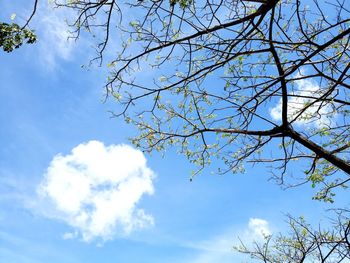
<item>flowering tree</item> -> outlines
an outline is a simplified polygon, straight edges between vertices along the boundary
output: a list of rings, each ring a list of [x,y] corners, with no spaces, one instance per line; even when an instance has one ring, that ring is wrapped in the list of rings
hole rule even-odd
[[[92,60],[102,64],[111,43],[118,37],[120,49],[115,57],[108,57],[111,74],[106,85],[107,97],[115,98],[119,103],[119,109],[114,114],[137,126],[140,131],[139,136],[132,139],[133,143],[147,151],[162,151],[170,146],[175,146],[201,169],[209,165],[212,159],[222,163],[219,173],[244,171],[244,163],[264,163],[273,167],[273,177],[281,184],[292,186],[308,182],[318,189],[315,199],[333,202],[334,189],[345,188],[350,179],[350,164],[348,155],[350,148],[349,100],[350,82],[350,6],[347,0],[328,1],[307,0],[128,0],[124,3],[114,0],[54,0],[54,6],[73,10],[77,16],[70,21],[73,38],[79,38],[82,34],[91,33],[97,40],[97,56]],[[342,251],[349,247],[349,219],[341,220],[341,238],[330,239],[319,232],[312,232],[303,221],[295,221],[291,224],[293,231],[292,238],[311,245],[308,251],[319,251],[318,257],[324,252],[323,246],[331,245],[334,240],[342,240]],[[307,249],[282,238],[275,242],[300,251]],[[267,246],[262,248],[257,246],[259,258],[269,262],[276,262],[262,252]],[[296,160],[301,168],[296,181],[292,179]],[[303,262],[305,256],[295,257],[293,262]],[[145,77],[141,72],[151,72],[151,77]],[[330,251],[341,251],[337,245]],[[250,253],[244,246],[240,251]],[[350,253],[341,252],[347,259]]]
[[[314,199],[333,202],[334,189],[345,188],[350,179],[350,162],[349,158],[350,142],[349,106],[350,76],[350,7],[346,0],[331,1],[307,0],[155,0],[127,1],[124,5],[114,0],[90,1],[58,1],[54,3],[60,7],[73,9],[77,15],[71,24],[75,38],[79,38],[84,29],[97,35],[98,40],[96,60],[102,63],[105,53],[116,29],[122,36],[122,47],[117,56],[110,61],[111,74],[106,85],[107,95],[115,98],[119,103],[119,111],[114,114],[137,126],[140,131],[139,136],[132,139],[133,143],[147,151],[162,151],[170,146],[175,146],[202,170],[213,160],[221,163],[218,173],[239,172],[244,170],[243,164],[247,162],[273,165],[273,177],[282,185],[293,186],[308,182],[318,189]],[[332,231],[314,230],[302,219],[289,218],[290,235],[276,237],[266,236],[266,243],[249,248],[243,244],[238,250],[264,262],[308,262],[313,259],[322,262],[340,262],[350,258],[348,209],[341,209]],[[293,174],[290,168],[295,168],[295,160],[302,167],[297,180],[291,180]],[[152,78],[142,76],[141,72],[151,72]]]
[[[97,55],[95,59],[102,63],[103,56],[115,30],[121,32],[123,37],[122,48],[117,56],[109,63],[112,73],[106,86],[108,95],[114,96],[124,108],[114,114],[136,125],[140,130],[140,135],[132,141],[147,151],[162,150],[171,145],[175,145],[193,162],[204,168],[215,157],[224,163],[219,173],[243,171],[243,162],[276,164],[277,172],[273,173],[280,183],[292,184],[311,181],[314,186],[322,186],[315,198],[332,201],[332,189],[344,186],[349,179],[350,167],[348,156],[350,147],[349,120],[349,33],[349,8],[345,0],[328,3],[321,1],[283,0],[221,0],[193,1],[189,0],[171,1],[128,1],[122,5],[113,0],[93,1],[56,1],[57,7],[72,8],[78,14],[71,24],[77,39],[84,30],[98,34]],[[292,182],[285,180],[289,167],[296,160],[309,166],[304,168],[302,181]],[[153,81],[139,77],[139,71],[152,71]]]

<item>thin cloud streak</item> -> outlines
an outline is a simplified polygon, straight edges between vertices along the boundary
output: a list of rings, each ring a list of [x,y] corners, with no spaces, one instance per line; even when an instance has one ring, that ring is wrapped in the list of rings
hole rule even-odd
[[[77,46],[75,42],[71,39],[69,40],[70,35],[68,26],[66,20],[67,14],[66,10],[55,9],[48,3],[40,5],[41,9],[39,15],[38,14],[39,19],[35,26],[38,30],[38,46],[41,60],[44,66],[49,70],[55,70],[58,65],[58,60],[63,60],[67,61],[71,60],[73,56],[73,52]]]
[[[272,230],[270,229],[269,222],[263,219],[257,218],[250,218],[247,225],[244,229],[238,230],[229,229],[223,233],[206,240],[198,242],[188,243],[183,243],[184,247],[195,249],[200,251],[195,256],[180,262],[183,263],[209,263],[220,262],[222,263],[237,262],[246,258],[243,255],[237,252],[232,248],[240,244],[238,238],[243,242],[247,244],[251,244],[253,242],[263,242],[265,237],[272,234]]]

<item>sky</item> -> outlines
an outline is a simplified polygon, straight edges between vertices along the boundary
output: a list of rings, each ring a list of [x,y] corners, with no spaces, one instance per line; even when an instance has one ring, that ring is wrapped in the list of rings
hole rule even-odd
[[[219,176],[205,171],[190,181],[191,172],[195,168],[174,149],[168,149],[164,157],[156,153],[145,154],[131,145],[128,139],[138,132],[121,119],[112,118],[109,112],[117,108],[114,101],[105,102],[103,85],[108,75],[105,65],[86,67],[93,52],[89,40],[83,39],[77,43],[66,41],[67,35],[64,14],[42,8],[32,25],[37,27],[38,44],[25,46],[11,53],[0,52],[0,249],[0,262],[13,263],[45,263],[109,262],[154,263],[160,262],[179,263],[239,262],[246,259],[231,248],[238,243],[238,237],[247,242],[261,239],[264,234],[275,234],[286,231],[285,214],[302,215],[313,224],[325,220],[327,204],[310,200],[315,191],[308,185],[286,190],[268,180],[271,174],[265,168],[247,166],[244,174]],[[1,1],[0,21],[8,21],[17,6]],[[271,113],[272,118],[278,119],[280,108],[278,103]],[[24,20],[18,13],[14,21],[20,23]],[[313,83],[299,83],[300,90],[305,84],[313,87]],[[340,203],[346,199],[340,195]]]

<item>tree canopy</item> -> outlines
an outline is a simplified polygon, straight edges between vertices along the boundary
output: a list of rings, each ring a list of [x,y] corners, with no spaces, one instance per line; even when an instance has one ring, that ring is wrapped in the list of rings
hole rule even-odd
[[[252,248],[247,246],[243,243],[235,248],[242,253],[248,254],[252,259],[256,259],[262,262],[270,263],[285,262],[320,262],[324,263],[329,262],[347,262],[350,257],[349,252],[350,248],[349,235],[350,237],[349,210],[338,210],[336,218],[329,229],[314,229],[302,216],[296,219],[288,215],[288,224],[290,227],[290,233],[286,235],[281,234],[273,239],[272,236],[266,236],[264,243],[255,242]]]
[[[112,113],[137,126],[140,131],[139,136],[132,139],[133,143],[147,151],[162,151],[171,146],[176,146],[192,162],[198,165],[200,171],[214,160],[222,163],[218,173],[243,172],[245,163],[272,165],[273,178],[283,185],[293,186],[309,182],[318,190],[314,199],[333,202],[334,190],[347,187],[350,177],[350,126],[349,122],[350,60],[350,6],[347,0],[330,1],[308,0],[205,0],[201,1],[183,0],[130,0],[123,3],[115,0],[73,0],[67,1],[55,0],[54,6],[73,10],[76,16],[69,21],[72,31],[72,37],[77,38],[89,31],[97,40],[95,61],[102,64],[107,51],[118,34],[119,53],[107,63],[111,71],[106,86],[106,96],[115,98],[119,103],[119,111]],[[284,262],[302,262],[310,255],[327,262],[332,257],[327,255],[325,245],[342,260],[350,257],[348,212],[343,211],[339,226],[340,239],[336,234],[312,231],[303,220],[291,220],[292,231],[291,239],[284,237],[277,239],[278,254],[269,255],[266,249],[269,242],[252,253],[243,246],[240,250],[266,262],[280,262],[275,258],[281,253],[288,255]],[[152,78],[143,76],[142,72],[151,72]],[[295,171],[296,161],[302,169]]]
[[[116,30],[122,35],[121,50],[109,64],[111,72],[106,88],[107,94],[115,97],[124,108],[114,114],[136,125],[140,130],[140,135],[133,139],[134,144],[148,151],[157,150],[161,151],[175,144],[191,161],[199,165],[200,169],[209,164],[213,158],[224,163],[218,173],[244,171],[244,162],[273,164],[276,169],[273,176],[282,184],[293,185],[310,181],[313,187],[320,186],[316,199],[332,201],[332,189],[344,186],[349,181],[350,167],[348,156],[349,150],[349,67],[349,8],[346,0],[333,2],[290,0],[181,1],[128,1],[124,4],[107,1],[55,1],[55,6],[73,9],[77,16],[71,22],[73,37],[79,38],[85,29],[98,37],[96,60],[102,63],[104,53]],[[308,164],[301,172],[304,176],[296,182],[291,182],[288,169],[297,159],[299,163]],[[146,81],[139,72],[152,71],[153,81]],[[124,15],[126,11],[133,15]]]
[[[12,23],[0,22],[0,47],[6,52],[11,52],[15,49],[19,48],[24,42],[28,44],[32,44],[36,42],[37,38],[33,30],[29,30],[28,26],[36,11],[38,1],[34,1],[34,8],[30,16],[22,27],[16,23]],[[12,14],[11,20],[15,18],[16,14]]]

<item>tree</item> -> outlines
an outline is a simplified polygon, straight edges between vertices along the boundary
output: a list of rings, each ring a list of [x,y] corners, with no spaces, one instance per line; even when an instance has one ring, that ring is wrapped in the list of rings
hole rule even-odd
[[[193,1],[189,0],[169,1],[132,1],[125,3],[139,18],[122,17],[125,7],[112,0],[96,1],[55,1],[56,6],[72,9],[78,14],[71,24],[74,29],[74,37],[78,38],[84,29],[99,35],[96,60],[102,63],[104,51],[108,46],[114,26],[123,33],[124,39],[121,51],[109,65],[113,70],[106,87],[108,95],[114,96],[124,108],[115,116],[122,116],[140,129],[140,136],[132,140],[135,144],[147,151],[162,150],[171,145],[175,145],[193,162],[203,168],[211,162],[210,158],[217,158],[225,163],[220,173],[243,171],[243,162],[274,164],[281,172],[274,177],[282,184],[287,184],[288,166],[296,160],[309,164],[300,183],[311,181],[312,186],[322,186],[315,198],[332,202],[332,189],[344,186],[350,179],[350,166],[348,156],[350,147],[349,120],[349,33],[349,9],[345,0],[328,3],[322,1],[276,0]],[[151,83],[137,76],[141,68],[146,71],[151,70],[155,77]],[[269,145],[274,148],[273,153],[265,152]]]
[[[350,259],[350,231],[349,210],[337,210],[337,220],[332,223],[332,228],[326,230],[314,229],[301,217],[296,219],[288,215],[288,223],[290,227],[290,231],[289,235],[280,235],[273,239],[272,236],[265,236],[265,243],[254,243],[253,248],[249,247],[242,243],[241,246],[235,247],[239,252],[247,254],[252,258],[268,263],[287,262],[346,262]]]
[[[11,52],[15,49],[19,48],[23,43],[25,40],[27,44],[32,44],[36,41],[36,37],[33,31],[30,30],[25,28],[21,28],[18,24],[12,23],[11,24],[5,23],[1,22],[3,23],[0,23],[0,47],[2,47],[5,52]]]
[[[5,52],[12,52],[13,50],[18,48],[25,42],[28,44],[32,44],[36,42],[37,38],[34,32],[27,28],[37,9],[38,0],[34,1],[34,8],[30,16],[22,27],[15,23],[10,23],[0,22],[0,47],[2,47]],[[15,16],[13,13],[13,20]]]
[[[72,37],[79,38],[86,31],[97,37],[97,55],[93,60],[102,64],[110,42],[117,30],[122,38],[121,51],[110,61],[111,74],[106,85],[106,96],[115,98],[119,103],[121,111],[112,113],[137,126],[140,131],[139,137],[132,139],[133,143],[146,151],[163,150],[170,146],[175,146],[201,169],[209,165],[213,158],[222,163],[219,173],[244,171],[243,163],[272,165],[273,176],[281,185],[294,186],[309,182],[318,189],[314,199],[333,202],[334,189],[345,188],[350,179],[349,152],[350,148],[349,101],[350,83],[349,79],[350,7],[346,0],[329,1],[307,0],[207,0],[203,1],[181,0],[129,0],[124,5],[114,0],[91,1],[87,0],[53,1],[57,7],[71,9],[76,12],[76,17],[71,21]],[[341,238],[325,236],[320,232],[312,231],[304,221],[294,220],[290,222],[293,232],[290,238],[279,238],[274,248],[279,247],[298,254],[304,251],[294,241],[309,244],[309,249],[321,256],[325,247],[335,246],[331,251],[350,256],[344,252],[348,244],[348,215],[341,221]],[[267,250],[268,241],[265,248],[257,247],[259,258],[268,262],[279,262],[265,259],[271,256],[258,252]],[[302,168],[295,181],[292,176],[296,160]],[[139,75],[140,71],[152,71],[153,81]],[[298,257],[293,257],[286,262],[304,262]],[[242,252],[251,253],[243,247]],[[130,11],[132,15],[122,16]]]
[[[139,128],[141,134],[132,142],[146,151],[161,150],[174,145],[193,162],[199,165],[199,170],[210,164],[212,157],[224,163],[219,173],[243,171],[243,162],[272,164],[275,168],[274,177],[279,183],[291,186],[309,182],[319,189],[314,198],[320,200],[333,202],[334,188],[345,188],[350,179],[350,164],[348,155],[350,147],[349,119],[350,59],[349,47],[350,35],[350,6],[345,0],[326,2],[322,1],[282,0],[217,0],[195,1],[190,0],[130,1],[126,4],[137,16],[136,20],[122,15],[126,8],[113,0],[98,1],[55,1],[57,6],[74,9],[78,13],[72,24],[77,39],[84,28],[92,33],[100,32],[96,59],[101,63],[114,27],[123,32],[124,40],[121,51],[109,65],[113,70],[106,86],[107,96],[113,96],[123,108],[114,116],[121,116]],[[265,262],[303,262],[310,259],[328,262],[349,259],[349,213],[342,213],[337,224],[338,233],[327,231],[314,231],[304,220],[291,218],[289,222],[292,231],[291,236],[267,237],[266,243],[251,250],[244,246],[239,250]],[[297,161],[304,165],[309,164],[298,181],[291,181],[291,171],[287,170]],[[152,82],[139,76],[139,71],[149,71],[155,76]],[[270,241],[275,242],[273,246],[268,246]]]

